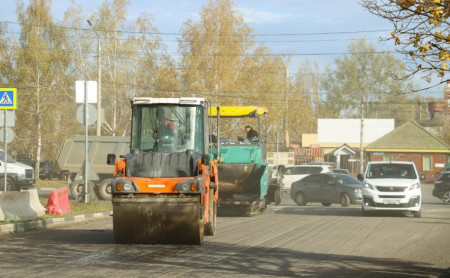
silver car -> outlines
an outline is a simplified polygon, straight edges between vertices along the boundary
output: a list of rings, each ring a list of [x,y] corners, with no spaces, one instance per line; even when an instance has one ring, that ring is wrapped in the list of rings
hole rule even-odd
[[[344,207],[348,206],[351,204],[362,204],[362,183],[350,175],[343,174],[321,173],[319,174],[313,174],[293,183],[291,189],[291,198],[299,205],[305,205],[309,202],[319,202],[325,206],[329,206],[333,203],[339,203]]]

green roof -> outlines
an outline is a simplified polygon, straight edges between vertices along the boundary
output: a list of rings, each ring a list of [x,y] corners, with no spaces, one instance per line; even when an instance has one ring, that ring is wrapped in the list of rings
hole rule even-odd
[[[447,144],[430,133],[417,123],[414,121],[409,121],[400,126],[389,133],[381,137],[375,141],[369,144],[365,148],[366,150],[371,151],[383,150],[385,151],[390,150],[394,151],[398,150],[405,151],[407,150],[412,151],[416,150],[425,151],[427,150],[437,152],[450,153],[450,148]]]

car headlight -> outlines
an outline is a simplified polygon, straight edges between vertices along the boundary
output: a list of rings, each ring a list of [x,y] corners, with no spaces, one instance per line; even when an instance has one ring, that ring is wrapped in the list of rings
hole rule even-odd
[[[358,194],[359,192],[360,194],[361,190],[357,188],[356,188],[352,191],[354,191],[354,193]]]
[[[364,183],[363,184],[364,189],[365,188],[372,189],[373,191],[374,187],[374,186],[366,182]]]
[[[420,189],[421,185],[420,187],[420,183],[417,182],[417,183],[412,184],[409,186],[409,190]]]

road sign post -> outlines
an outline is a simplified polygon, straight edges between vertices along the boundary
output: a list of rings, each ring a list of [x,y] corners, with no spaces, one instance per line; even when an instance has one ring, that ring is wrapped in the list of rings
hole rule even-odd
[[[15,88],[0,88],[0,110],[4,110],[4,129],[3,140],[5,148],[4,151],[5,162],[4,169],[4,190],[6,193],[7,187],[7,166],[8,160],[7,143],[8,145],[6,128],[7,126],[7,110],[16,110],[17,104],[17,89]]]
[[[88,185],[88,165],[90,165],[88,154],[88,126],[90,121],[88,111],[88,103],[97,103],[97,81],[75,81],[76,95],[76,103],[83,103],[84,111],[85,138],[85,156],[84,179],[84,202],[88,203],[89,196]]]

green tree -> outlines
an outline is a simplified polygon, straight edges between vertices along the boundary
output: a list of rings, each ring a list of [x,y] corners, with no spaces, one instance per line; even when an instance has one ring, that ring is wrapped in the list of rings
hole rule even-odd
[[[12,82],[14,73],[13,68],[14,70],[13,63],[13,50],[12,50],[15,46],[13,41],[8,38],[5,32],[7,25],[0,22],[0,80],[1,84],[5,87],[9,86]]]
[[[323,102],[320,97],[320,77],[317,64],[310,61],[304,61],[298,66],[298,70],[292,83],[292,87],[289,102],[289,114],[290,116],[289,121],[291,124],[291,136],[293,140],[300,142],[303,133],[317,133],[317,119],[321,116],[323,117],[324,110],[323,109]]]
[[[362,104],[364,104],[364,112],[366,116],[382,118],[386,117],[400,119],[401,117],[395,114],[397,111],[394,109],[386,109],[386,104],[393,103],[397,105],[403,103],[408,99],[404,92],[405,83],[392,77],[396,75],[404,74],[405,66],[402,60],[396,58],[391,54],[378,51],[374,44],[368,44],[366,39],[356,41],[352,41],[348,48],[349,54],[335,59],[335,69],[327,68],[325,71],[325,75],[321,82],[322,88],[327,95],[325,101],[337,111],[339,116],[346,117],[360,117]]]
[[[61,118],[58,109],[64,107],[67,102],[65,92],[64,82],[65,74],[69,66],[69,61],[65,47],[65,30],[60,28],[54,28],[54,20],[49,13],[51,0],[31,0],[26,8],[22,2],[18,3],[17,10],[18,20],[21,26],[21,33],[19,41],[20,47],[15,53],[14,58],[16,66],[16,79],[14,83],[18,85],[18,106],[16,114],[16,125],[15,132],[17,136],[14,146],[16,152],[34,153],[36,177],[38,176],[42,150],[47,150],[47,159],[50,155],[51,149],[56,148],[54,144],[60,132]]]

